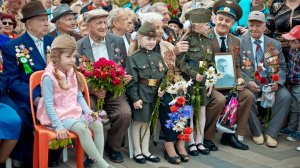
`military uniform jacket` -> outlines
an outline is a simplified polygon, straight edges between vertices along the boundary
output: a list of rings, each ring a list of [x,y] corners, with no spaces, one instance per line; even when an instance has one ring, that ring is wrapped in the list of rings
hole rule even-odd
[[[156,79],[160,81],[162,80],[162,79],[165,75],[168,69],[167,68],[166,64],[165,64],[162,56],[158,53],[150,51],[146,51],[148,50],[142,48],[134,53],[133,54],[133,55],[128,57],[126,65],[126,70],[127,74],[132,75],[133,79],[127,85],[127,93],[132,102],[137,102],[135,101],[141,100],[144,102],[149,103],[153,103],[157,94],[157,92],[159,85],[154,86],[150,86],[139,83],[140,78],[141,79]]]
[[[180,70],[182,73],[183,77],[187,80],[191,79],[189,78],[195,79],[197,74],[199,73],[199,61],[206,61],[208,64],[214,62],[214,54],[212,50],[212,43],[210,39],[198,33],[192,32],[190,36],[187,37],[187,41],[189,42],[189,48],[187,52],[185,53],[180,54],[176,59],[176,65]],[[200,82],[204,89],[200,90],[202,99],[201,105],[205,105],[206,103],[206,90],[205,83],[206,79],[205,78]],[[188,92],[192,92],[192,87],[190,87]]]

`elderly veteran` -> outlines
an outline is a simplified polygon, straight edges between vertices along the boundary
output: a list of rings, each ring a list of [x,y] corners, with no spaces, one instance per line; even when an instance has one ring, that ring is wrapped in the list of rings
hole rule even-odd
[[[53,31],[48,34],[54,37],[56,37],[61,34],[67,34],[75,38],[76,41],[80,40],[82,37],[82,36],[74,32],[76,25],[77,24],[75,18],[76,13],[72,11],[68,5],[66,4],[62,4],[55,8],[53,12],[53,17],[51,21],[53,23],[55,23],[57,28]]]
[[[100,58],[105,58],[113,61],[125,67],[125,64],[127,56],[125,45],[123,39],[120,37],[110,33],[107,33],[108,30],[107,23],[108,12],[102,9],[96,9],[98,10],[93,10],[86,13],[84,20],[86,24],[90,34],[86,36],[77,42],[78,50],[79,55],[81,56],[81,60],[86,59],[92,62],[96,61]],[[107,93],[102,90],[95,90],[92,88],[90,88],[91,106],[92,110],[96,110],[96,102],[97,98],[104,98],[105,103],[104,106],[104,110],[107,112],[109,120],[111,121],[110,125],[111,127],[108,132],[105,150],[108,152],[110,160],[114,162],[123,162],[123,157],[121,153],[121,144],[131,120],[131,110],[129,105],[125,94],[115,98],[111,93]],[[132,76],[126,75],[128,82]]]
[[[253,102],[249,119],[249,125],[251,133],[252,133],[254,142],[259,145],[264,143],[264,137],[262,134],[261,122],[257,118],[258,111],[256,102],[259,97],[266,86],[263,85],[268,85],[272,92],[275,92],[275,101],[271,108],[272,114],[265,133],[266,146],[271,147],[277,147],[277,143],[276,139],[279,131],[282,128],[284,120],[288,113],[292,98],[284,84],[286,80],[286,63],[282,51],[282,47],[280,42],[271,38],[270,38],[263,34],[266,24],[265,15],[259,11],[254,11],[250,13],[248,20],[249,32],[242,40],[239,59],[238,65],[239,64],[242,70],[244,79],[251,79],[245,86],[256,95]],[[252,75],[256,72],[260,72],[260,77],[267,81],[259,80]],[[279,79],[274,81],[274,75],[278,75]]]
[[[21,20],[24,23],[27,30],[22,36],[10,41],[2,46],[3,58],[4,66],[3,73],[7,78],[7,82],[8,96],[14,101],[18,108],[18,113],[22,121],[22,129],[20,137],[20,140],[16,146],[10,157],[16,160],[24,161],[25,166],[31,167],[33,147],[33,127],[32,118],[29,100],[29,82],[30,74],[35,71],[44,70],[46,63],[46,57],[47,47],[52,45],[53,37],[46,35],[49,30],[48,14],[42,3],[39,1],[31,1],[24,5],[21,11],[23,16]],[[34,102],[37,104],[39,100],[41,93],[40,89],[36,89],[33,93]],[[26,58],[20,59],[17,55],[17,51],[20,53],[28,53],[30,58]],[[53,158],[51,152],[49,162],[57,161],[59,155],[55,155]],[[19,50],[15,50],[17,46]]]
[[[122,37],[126,48],[126,51],[128,51],[130,40],[130,34],[126,32],[128,32],[128,26],[129,19],[126,10],[123,8],[116,8],[109,12],[109,15],[107,19],[107,23],[109,30],[109,32],[118,36]]]
[[[187,2],[183,5],[182,9],[182,13],[180,18],[179,19],[183,24],[186,21],[185,14],[189,12],[190,10],[200,8],[207,8],[207,9],[212,7],[215,2],[211,0],[195,0]]]
[[[238,58],[240,44],[238,39],[234,36],[229,33],[230,29],[234,22],[240,18],[242,14],[242,10],[238,4],[234,2],[220,0],[213,5],[213,12],[217,15],[214,19],[215,26],[210,35],[213,45],[213,51],[216,53],[225,53],[227,52],[232,54],[234,58]],[[221,144],[230,146],[237,149],[243,150],[247,150],[250,148],[248,146],[242,143],[243,138],[247,131],[248,119],[253,98],[253,94],[249,90],[245,88],[243,84],[244,82],[241,70],[234,60],[235,75],[238,86],[238,99],[239,105],[237,111],[237,132],[236,130],[237,138],[235,134],[223,133],[221,140]],[[211,95],[212,99],[206,107],[207,110],[204,146],[212,150],[217,150],[217,147],[213,144],[212,140],[216,131],[216,123],[220,114],[223,110],[225,102],[225,98],[222,94],[227,94],[230,90],[225,90],[220,91],[213,90]]]

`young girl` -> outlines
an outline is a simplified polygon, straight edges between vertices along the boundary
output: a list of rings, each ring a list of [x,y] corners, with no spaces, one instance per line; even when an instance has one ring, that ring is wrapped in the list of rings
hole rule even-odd
[[[184,77],[187,81],[191,78],[197,82],[201,82],[202,89],[199,91],[201,96],[200,113],[200,118],[191,118],[191,122],[190,127],[194,128],[195,132],[195,138],[193,132],[190,136],[189,148],[188,149],[190,155],[196,156],[200,153],[206,155],[210,153],[209,149],[208,149],[203,146],[204,134],[204,130],[206,119],[205,109],[206,107],[206,96],[210,96],[212,88],[211,87],[206,89],[205,82],[205,78],[204,74],[199,74],[199,62],[203,61],[207,63],[214,61],[213,54],[209,52],[213,51],[212,50],[212,43],[209,37],[208,39],[209,32],[209,23],[211,19],[211,11],[207,9],[203,8],[193,9],[185,15],[188,16],[187,20],[190,20],[192,24],[191,27],[190,32],[187,32],[182,39],[186,39],[189,43],[189,49],[187,53],[183,53],[176,58],[176,64],[182,72]],[[194,126],[194,122],[198,120],[200,124],[199,128]],[[205,92],[209,89],[208,93]],[[191,93],[193,91],[188,91]]]
[[[39,102],[37,116],[42,125],[53,127],[57,133],[57,139],[66,139],[70,130],[74,132],[79,136],[80,142],[85,152],[96,161],[95,165],[99,168],[103,168],[112,167],[103,159],[104,139],[102,122],[91,122],[87,127],[83,122],[82,112],[89,114],[93,113],[85,101],[82,92],[84,79],[79,76],[79,72],[77,72],[75,68],[76,54],[76,42],[74,38],[68,35],[61,35],[56,37],[51,46],[51,52],[48,64],[42,77],[42,81],[41,85],[43,98]],[[94,133],[94,141],[93,141],[89,127]],[[94,115],[98,115],[95,111]]]
[[[290,92],[293,98],[292,103],[290,107],[290,117],[288,125],[288,127],[281,130],[280,133],[285,134],[289,134],[289,135],[286,140],[293,141],[300,140],[300,86],[299,68],[300,58],[300,25],[293,27],[289,33],[282,35],[283,38],[290,41],[291,48],[290,49],[288,57],[288,71],[287,80],[290,86]],[[300,151],[300,147],[298,147],[297,150]]]
[[[167,68],[162,57],[159,53],[152,51],[156,44],[156,39],[157,33],[153,24],[146,22],[141,27],[138,31],[138,41],[140,49],[136,51],[133,55],[128,58],[126,66],[126,70],[129,75],[132,75],[132,80],[127,86],[127,94],[129,95],[130,103],[132,106],[133,117],[132,130],[132,135],[134,150],[134,158],[136,162],[142,164],[146,162],[146,160],[153,162],[159,162],[160,158],[150,153],[149,150],[150,130],[148,127],[149,122],[151,113],[154,107],[158,90],[160,83],[166,72]],[[145,132],[145,135],[143,139],[140,139],[141,136],[142,138]]]

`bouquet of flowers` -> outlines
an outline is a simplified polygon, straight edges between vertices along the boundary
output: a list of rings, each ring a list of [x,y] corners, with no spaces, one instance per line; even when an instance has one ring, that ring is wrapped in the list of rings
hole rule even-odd
[[[179,96],[169,103],[171,113],[168,114],[170,118],[170,119],[166,121],[165,126],[170,129],[177,132],[181,132],[183,133],[179,134],[178,139],[184,140],[187,141],[189,140],[189,134],[193,133],[192,132],[192,128],[188,127],[186,127],[187,123],[187,121],[193,114],[193,110],[192,106],[188,105],[185,105],[186,100],[184,96]]]
[[[73,145],[72,140],[69,138],[65,139],[54,139],[49,142],[48,148],[51,150],[63,149],[63,148],[67,147],[71,147],[72,149]]]
[[[80,69],[86,78],[88,83],[92,87],[97,90],[105,90],[112,93],[115,97],[120,96],[124,91],[125,93],[125,71],[123,67],[112,61],[104,58],[100,58],[99,60],[95,62],[90,64],[86,64],[86,67],[81,66]],[[103,109],[104,101],[104,99],[98,99],[97,102],[97,106],[99,109]]]
[[[84,119],[84,123],[88,124],[87,125],[92,122],[97,121],[95,122],[100,122],[107,123],[108,121],[108,119],[104,117],[108,116],[107,115],[107,113],[103,110],[98,111],[100,112],[94,112],[87,114],[85,114],[83,115]]]

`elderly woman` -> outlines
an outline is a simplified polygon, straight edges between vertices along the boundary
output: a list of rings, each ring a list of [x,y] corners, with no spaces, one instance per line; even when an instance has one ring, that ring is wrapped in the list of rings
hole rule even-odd
[[[243,36],[247,34],[248,30],[248,22],[247,20],[249,15],[251,11],[260,11],[265,14],[266,17],[269,13],[269,11],[265,4],[263,0],[242,0],[239,2],[239,6],[241,6],[243,13],[242,17],[238,21],[237,20],[233,26],[232,25],[231,31],[234,35],[241,36]]]
[[[181,161],[186,162],[190,159],[189,158],[185,149],[185,144],[183,140],[176,139],[180,132],[176,132],[171,129],[169,129],[164,125],[169,118],[168,113],[170,113],[169,102],[172,101],[172,97],[169,93],[165,93],[162,100],[163,105],[161,105],[160,110],[159,117],[161,125],[162,130],[164,134],[164,156],[167,161],[173,164],[177,164],[181,162]],[[145,22],[149,22],[154,24],[156,28],[157,36],[157,44],[153,51],[160,53],[163,57],[168,68],[168,75],[175,75],[175,55],[173,51],[175,47],[170,43],[162,40],[163,32],[164,34],[163,27],[163,21],[162,23],[163,17],[159,14],[150,12],[146,14],[139,13],[139,17],[142,23]],[[129,55],[134,52],[137,48],[137,42],[135,41],[130,44]]]
[[[89,31],[88,30],[85,22],[84,21],[83,15],[79,15],[77,21],[78,33],[83,37],[87,35],[88,35]]]
[[[269,17],[267,21],[267,26],[266,24],[267,29],[265,32],[265,34],[278,40],[282,43],[283,51],[284,54],[287,61],[288,53],[290,46],[289,42],[283,38],[282,39],[282,34],[287,33],[295,26],[300,24],[300,18],[299,20],[300,10],[300,1],[298,0],[274,0],[272,5],[270,9],[270,13]]]
[[[14,39],[18,37],[18,35],[17,34],[13,32],[17,25],[17,23],[14,16],[11,14],[2,14],[0,17],[0,19],[4,27],[4,29],[2,33],[6,35],[11,39]]]
[[[137,21],[137,17],[135,13],[131,10],[127,8],[125,8],[125,10],[127,14],[128,18],[127,29],[127,33],[131,33],[130,34],[135,31],[135,24]]]

